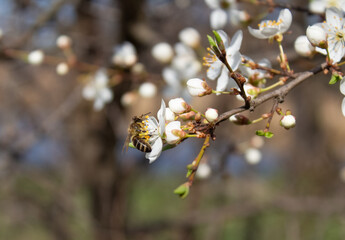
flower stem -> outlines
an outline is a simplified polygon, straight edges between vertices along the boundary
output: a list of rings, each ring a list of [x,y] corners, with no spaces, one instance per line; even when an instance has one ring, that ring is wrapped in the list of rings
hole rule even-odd
[[[261,117],[257,119],[251,121],[250,124],[254,124],[259,122],[263,120],[265,118]]]
[[[220,91],[212,90],[212,93],[216,93],[225,94],[232,94],[233,92]]]
[[[208,134],[205,139],[202,147],[198,155],[194,160],[191,165],[192,165],[193,169],[188,171],[192,171],[188,174],[188,185],[191,186],[192,186],[195,176],[197,170],[201,160],[204,154],[205,150],[209,145],[210,135]]]
[[[287,71],[290,72],[290,69],[289,64],[286,59],[285,56],[284,50],[282,45],[281,42],[282,41],[277,41],[279,46],[280,54],[280,58],[283,65],[283,66],[286,65]]]
[[[269,86],[265,88],[261,88],[260,91],[260,93],[268,91],[276,87],[284,84],[284,82],[282,81],[278,81],[278,82]]]
[[[192,111],[196,113],[200,113],[202,117],[203,116],[205,119],[205,115],[198,111],[192,108],[191,107],[191,111]]]

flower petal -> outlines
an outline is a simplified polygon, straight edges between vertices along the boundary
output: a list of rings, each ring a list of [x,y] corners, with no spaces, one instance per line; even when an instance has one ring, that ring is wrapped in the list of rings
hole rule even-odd
[[[149,163],[153,163],[160,155],[162,151],[163,143],[161,138],[157,138],[153,144],[151,145],[152,149],[151,152],[147,153],[146,154],[145,156],[148,160],[149,158]]]
[[[344,96],[345,94],[345,78],[344,76],[340,82],[340,91]]]
[[[238,30],[234,35],[231,41],[230,46],[230,47],[232,51],[239,51],[240,48],[242,43],[243,36],[243,32],[240,30]]]
[[[249,33],[253,36],[259,39],[267,39],[268,37],[262,34],[261,31],[261,30],[250,28],[252,27],[248,26]]]
[[[341,107],[343,116],[345,116],[345,97],[342,102],[342,103]]]
[[[283,22],[279,25],[280,27],[280,33],[284,33],[288,30],[291,25],[292,21],[292,15],[289,9],[283,9],[282,11],[281,9],[277,22],[281,21]]]
[[[181,138],[172,133],[173,130],[181,130],[181,122],[177,121],[171,121],[166,127],[165,131],[166,135],[166,139],[167,143],[172,144],[174,144]]]
[[[279,31],[279,29],[275,27],[266,27],[262,29],[261,33],[268,38],[272,37],[278,33]]]
[[[163,99],[161,101],[161,106],[158,112],[157,111],[157,116],[159,123],[160,131],[160,135],[162,136],[164,132],[165,128],[166,109],[166,105]]]
[[[94,99],[96,96],[96,91],[93,85],[89,84],[87,85],[83,88],[82,95],[85,99],[90,100]]]
[[[332,28],[342,29],[343,26],[340,24],[342,24],[342,20],[341,19],[343,15],[342,11],[340,9],[333,7],[331,8],[326,9],[326,21],[329,26],[332,26]]]
[[[236,71],[241,63],[242,58],[241,54],[237,51],[238,52],[234,52],[232,56],[229,58],[227,58],[229,64],[233,71]]]
[[[228,70],[225,68],[223,68],[222,72],[219,78],[218,79],[216,89],[218,91],[224,91],[227,87],[229,80]],[[217,95],[220,95],[220,93],[217,93]]]
[[[207,72],[207,76],[210,80],[214,80],[220,75],[221,71],[223,65],[221,61],[220,63],[220,61],[218,61],[218,60],[211,64],[212,65],[208,68]]]
[[[104,89],[100,89],[99,93],[99,97],[102,98],[103,101],[106,102],[110,102],[113,98],[113,92],[108,88],[102,88]]]

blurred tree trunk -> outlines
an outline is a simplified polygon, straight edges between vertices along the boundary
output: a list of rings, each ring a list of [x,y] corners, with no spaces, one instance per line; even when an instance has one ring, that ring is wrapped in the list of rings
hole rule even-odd
[[[90,193],[92,213],[94,219],[95,233],[95,239],[100,240],[117,240],[126,239],[127,198],[128,194],[127,185],[130,173],[123,170],[115,153],[116,139],[117,135],[114,128],[112,128],[112,124],[116,125],[116,123],[111,123],[107,116],[113,114],[108,110],[113,109],[110,105],[100,113],[94,113],[89,104],[87,109],[82,109],[73,121],[76,129],[80,129],[78,133],[73,135],[77,137],[74,150],[77,161],[77,166],[74,166],[82,173],[82,179]],[[124,1],[118,1],[122,15],[122,25],[120,35],[120,39],[125,39],[133,42],[133,32],[130,32],[131,27],[142,20],[140,14],[145,1],[129,0]],[[99,26],[94,18],[88,15],[92,12],[91,5],[92,0],[82,0],[78,6],[78,29],[84,36],[98,36],[99,32]],[[92,59],[93,62],[100,60],[96,58],[102,56],[100,42],[91,42],[88,48],[87,56],[83,56],[84,60]],[[119,106],[120,94],[115,93],[113,106]],[[121,93],[125,92],[129,89],[121,89]]]

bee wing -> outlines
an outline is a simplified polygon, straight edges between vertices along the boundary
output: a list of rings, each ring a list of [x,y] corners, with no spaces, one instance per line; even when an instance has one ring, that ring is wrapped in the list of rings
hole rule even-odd
[[[130,137],[131,137],[129,133],[125,141],[122,149],[122,153],[123,153],[127,152],[130,141]]]

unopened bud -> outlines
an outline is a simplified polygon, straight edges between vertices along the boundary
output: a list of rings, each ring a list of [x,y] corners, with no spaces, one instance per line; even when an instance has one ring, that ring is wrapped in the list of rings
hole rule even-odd
[[[251,123],[248,118],[243,115],[239,114],[234,115],[230,116],[229,120],[235,124],[238,125],[247,125]]]
[[[210,88],[206,82],[201,79],[197,78],[192,78],[194,79],[189,79],[187,82],[187,88],[189,93],[193,96],[199,96],[199,97],[210,94],[212,93],[212,89]]]
[[[62,35],[58,37],[56,41],[56,45],[61,49],[63,49],[70,48],[72,43],[72,42],[71,38],[65,35]]]
[[[312,55],[315,50],[315,48],[311,43],[307,37],[308,36],[302,35],[304,36],[300,36],[295,40],[294,47],[295,51],[300,55],[306,57],[308,57]]]
[[[199,33],[196,29],[189,27],[191,28],[186,28],[182,30],[179,34],[179,38],[181,42],[188,46],[192,48],[197,48],[200,44],[201,38]]]
[[[205,113],[205,116],[208,121],[211,122],[215,121],[218,117],[218,112],[217,110],[212,108],[208,108]]]
[[[286,115],[281,119],[280,124],[282,126],[286,129],[288,129],[293,128],[296,124],[296,120],[294,116],[292,115]]]
[[[180,98],[177,98],[170,100],[168,106],[169,104],[169,107],[173,112],[178,114],[190,111],[191,107],[183,100],[185,99]]]
[[[315,46],[322,48],[327,48],[327,34],[325,30],[319,25],[318,24],[314,24],[314,25],[308,27],[306,33],[307,36],[312,45]]]
[[[156,44],[152,49],[151,53],[154,58],[158,61],[162,63],[169,63],[172,59],[174,55],[174,54],[173,50],[170,44],[163,42]]]
[[[156,85],[150,82],[146,82],[146,83],[141,84],[139,88],[139,95],[145,98],[151,98],[155,96],[157,92],[157,88]]]
[[[42,50],[37,50],[30,52],[27,57],[28,62],[33,65],[39,65],[43,62],[44,58],[44,54]]]
[[[262,155],[260,151],[258,149],[254,148],[248,148],[245,152],[245,156],[244,154],[246,161],[250,164],[257,164],[261,161],[262,157]]]
[[[56,70],[57,74],[62,76],[67,74],[69,70],[69,68],[68,64],[63,62],[63,63],[58,64],[56,68]]]
[[[195,118],[196,113],[192,111],[179,115],[180,118],[185,121],[190,120]]]

